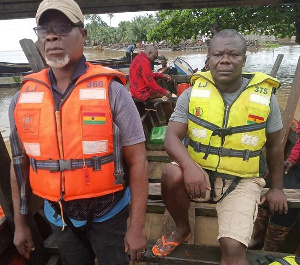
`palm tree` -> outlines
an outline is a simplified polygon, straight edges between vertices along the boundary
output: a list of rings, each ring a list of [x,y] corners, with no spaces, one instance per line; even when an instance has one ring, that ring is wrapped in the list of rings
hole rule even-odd
[[[109,13],[107,14],[110,20],[110,27],[111,25],[111,19],[114,17],[114,13]]]

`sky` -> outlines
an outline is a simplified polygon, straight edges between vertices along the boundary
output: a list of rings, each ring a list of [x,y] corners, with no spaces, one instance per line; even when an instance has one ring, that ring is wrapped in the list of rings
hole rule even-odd
[[[32,39],[35,42],[37,38],[32,28],[36,26],[34,17],[28,19],[1,20],[0,21],[0,32],[3,37],[0,43],[0,51],[4,51],[21,50],[21,47],[18,41],[24,38]],[[144,12],[133,12],[119,13],[115,13],[111,21],[111,26],[115,27],[118,26],[119,22],[124,21],[132,21],[134,17],[139,16],[144,16],[147,14],[156,14],[152,11],[146,11]],[[100,14],[103,21],[110,25],[110,20],[107,14]]]

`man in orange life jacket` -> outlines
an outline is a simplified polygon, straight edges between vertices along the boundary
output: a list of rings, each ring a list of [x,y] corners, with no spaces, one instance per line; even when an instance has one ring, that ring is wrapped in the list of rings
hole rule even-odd
[[[139,114],[128,92],[124,86],[126,79],[124,74],[101,66],[97,66],[87,63],[83,53],[87,32],[85,28],[83,15],[77,3],[72,0],[44,0],[40,4],[36,14],[37,25],[34,29],[38,37],[39,48],[50,68],[37,73],[26,76],[23,81],[23,87],[13,98],[9,111],[11,130],[10,138],[13,156],[11,170],[15,228],[14,243],[21,255],[28,259],[35,247],[31,231],[25,218],[28,211],[26,199],[29,181],[33,193],[45,199],[44,210],[56,238],[62,264],[93,265],[96,256],[100,264],[132,264],[140,260],[147,243],[145,231],[145,214],[148,190],[146,153],[144,144],[145,138]],[[131,198],[130,222],[127,229],[128,205]]]

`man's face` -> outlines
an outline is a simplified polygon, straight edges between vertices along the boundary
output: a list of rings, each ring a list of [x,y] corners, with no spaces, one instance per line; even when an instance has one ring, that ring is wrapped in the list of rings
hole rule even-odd
[[[150,52],[148,58],[151,63],[153,63],[158,57],[158,51],[156,50],[154,50]]]
[[[218,37],[210,43],[209,52],[209,67],[214,80],[217,85],[228,85],[233,83],[241,77],[242,69],[245,63],[246,57],[244,47],[242,41],[238,37],[230,38],[226,38]]]
[[[86,36],[86,30],[78,27],[74,27],[72,26],[70,31],[67,35],[61,36],[53,30],[48,34],[44,37],[39,37],[39,47],[47,63],[53,68],[63,68],[64,66],[76,64],[82,56],[83,52],[83,48]],[[65,25],[72,24],[70,20],[62,13],[58,11],[54,10],[50,10],[45,13],[40,26],[48,26]]]

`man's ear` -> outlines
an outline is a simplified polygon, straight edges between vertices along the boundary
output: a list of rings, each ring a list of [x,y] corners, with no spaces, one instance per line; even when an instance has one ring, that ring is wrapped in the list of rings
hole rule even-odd
[[[87,31],[84,27],[82,30],[81,28],[81,33],[83,37],[83,43],[85,43],[87,36]]]

